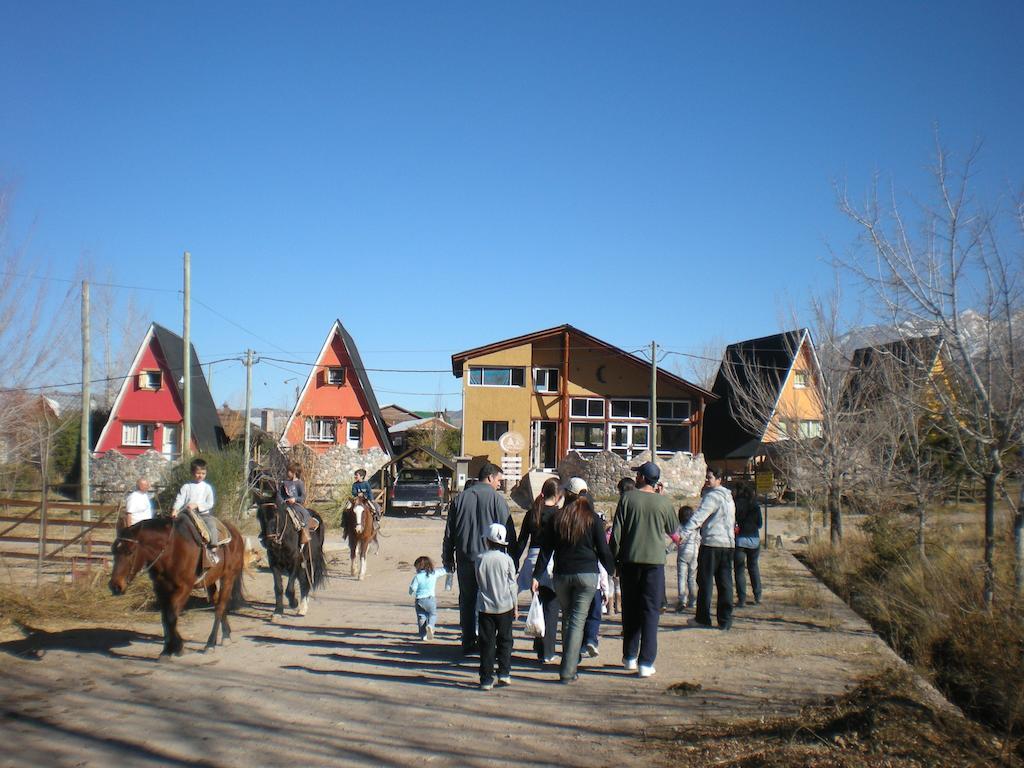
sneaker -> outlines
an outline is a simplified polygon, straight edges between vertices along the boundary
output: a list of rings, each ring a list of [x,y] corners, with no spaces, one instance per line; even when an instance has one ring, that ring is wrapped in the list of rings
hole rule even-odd
[[[498,687],[505,687],[511,685],[511,676],[499,676],[496,683]]]
[[[484,681],[479,684],[480,690],[489,691],[493,689],[494,685],[493,681]]]
[[[636,671],[638,668],[638,662],[637,658],[624,658],[622,663],[625,670],[630,671]]]
[[[541,659],[541,664],[552,664],[556,662],[557,656],[551,656]]]
[[[678,603],[675,610],[676,613],[682,613],[685,611],[685,607],[683,603]]]
[[[655,667],[652,665],[640,665],[638,669],[638,676],[641,678],[647,678],[653,676],[655,673]]]
[[[425,633],[425,639],[429,641],[434,640],[434,628],[427,626]]]
[[[599,651],[598,647],[596,643],[587,643],[585,647],[585,651],[587,656],[591,658],[595,658],[599,655]]]

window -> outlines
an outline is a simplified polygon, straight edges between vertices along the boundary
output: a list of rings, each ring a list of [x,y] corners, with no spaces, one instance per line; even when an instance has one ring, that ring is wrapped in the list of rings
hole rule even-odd
[[[647,400],[611,400],[611,418],[649,419],[650,415],[650,402]]]
[[[572,417],[577,418],[604,418],[604,400],[599,398],[570,398],[570,412]]]
[[[469,383],[473,386],[518,387],[525,387],[525,369],[521,367],[471,367],[469,373]]]
[[[690,437],[690,427],[685,425],[665,424],[659,423],[657,427],[657,451],[668,453],[682,452],[687,453],[691,452]]]
[[[800,420],[799,425],[799,436],[802,438],[814,438],[822,436],[822,425],[821,421],[815,420]]]
[[[689,401],[663,401],[659,400],[657,404],[657,420],[659,423],[664,422],[680,422],[688,420],[690,416],[691,410]]]
[[[362,420],[349,420],[347,423],[347,447],[357,449],[361,447]]]
[[[146,423],[124,423],[122,429],[122,444],[126,446],[153,446],[154,425]]]
[[[345,367],[330,367],[326,369],[326,382],[330,385],[344,385],[345,381]]]
[[[582,452],[605,450],[605,425],[601,423],[570,423],[570,449]]]
[[[610,428],[610,450],[628,461],[635,455],[647,449],[648,445],[649,426],[640,424],[611,424]]]
[[[498,440],[501,435],[509,430],[509,421],[482,421],[482,440],[494,442]]]
[[[808,371],[794,371],[794,388],[808,388],[810,377]]]
[[[534,387],[536,392],[547,393],[558,393],[559,373],[557,368],[538,368],[534,370]]]
[[[305,421],[305,440],[308,442],[325,442],[334,443],[336,440],[336,434],[337,420],[333,418],[313,417],[308,417]]]
[[[155,390],[160,389],[162,382],[162,373],[158,370],[147,370],[139,373],[138,378],[138,386],[140,389]]]

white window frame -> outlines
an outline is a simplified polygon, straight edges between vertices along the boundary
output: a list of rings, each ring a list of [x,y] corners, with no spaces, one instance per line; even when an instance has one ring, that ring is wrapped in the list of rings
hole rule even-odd
[[[362,439],[362,420],[348,420],[346,424],[346,446],[353,449],[361,449]]]
[[[794,372],[794,389],[807,389],[810,385],[810,371],[796,370]]]
[[[621,456],[629,461],[636,455],[649,449],[650,445],[650,433],[649,424],[643,423],[615,422],[609,422],[607,426],[607,446],[608,450]],[[622,445],[613,444],[613,432],[617,429],[626,429],[627,440],[626,444]],[[634,436],[635,429],[645,431],[647,436],[644,443],[635,443]]]
[[[337,433],[338,419],[331,417],[317,417],[306,417],[305,422],[305,442],[320,443],[336,443],[337,439]],[[316,425],[316,430],[311,429],[312,425]],[[325,429],[329,424],[331,429]]]
[[[549,367],[544,368],[535,368],[533,372],[534,374],[534,391],[538,393],[555,394],[559,393],[559,368]]]
[[[346,379],[346,372],[344,366],[331,366],[326,368],[325,375],[325,382],[329,385],[344,386]],[[338,381],[334,377],[335,373],[339,376]]]
[[[658,411],[664,406],[671,406],[672,415],[668,417],[664,417],[659,414],[657,418],[657,423],[674,424],[686,423],[690,418],[692,411],[692,405],[690,400],[664,400],[658,399],[657,404]],[[679,415],[679,411],[685,411],[685,415]]]
[[[594,421],[576,421],[570,422],[569,429],[569,442],[568,446],[569,450],[578,452],[582,454],[587,454],[596,453],[606,448],[609,431],[607,422],[592,420]],[[600,427],[604,432],[600,446],[596,447],[578,447],[573,444],[573,430],[574,426],[581,426],[589,428]]]
[[[820,420],[808,419],[801,419],[798,423],[798,436],[802,439],[807,439],[820,437],[822,433],[822,423]]]
[[[155,430],[154,423],[136,422],[122,424],[122,445],[126,446],[145,447],[152,447]]]
[[[513,388],[520,388],[525,386],[526,377],[525,374],[525,368],[521,366],[470,366],[468,375],[469,379],[469,386],[480,387]],[[508,371],[508,383],[486,383],[484,380],[486,371]],[[521,383],[515,383],[517,370],[522,380]],[[474,383],[474,378],[480,379]]]
[[[605,402],[603,398],[580,397],[572,397],[570,400],[570,418],[575,420],[590,419],[599,419],[603,420],[605,415]],[[573,412],[573,406],[577,403],[586,403],[585,409],[587,415],[578,415]],[[592,405],[599,405],[600,410],[600,414],[591,414],[590,411]]]
[[[640,419],[645,420],[649,420],[650,416],[650,400],[642,398],[616,398],[610,400],[608,411],[610,420],[618,421],[625,420],[635,420]],[[616,403],[628,403],[629,416],[617,415],[614,412]],[[646,403],[647,407],[647,413],[643,415],[633,415],[634,405],[638,403]]]
[[[157,369],[146,370],[140,371],[138,375],[138,385],[139,389],[151,391],[156,391],[160,389],[162,385],[162,372]],[[155,385],[150,378],[155,375],[156,380]]]

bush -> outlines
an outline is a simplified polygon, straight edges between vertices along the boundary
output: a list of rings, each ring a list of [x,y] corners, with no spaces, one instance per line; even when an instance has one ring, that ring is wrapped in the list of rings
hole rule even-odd
[[[1020,734],[1024,728],[1024,625],[1014,613],[1009,599],[989,612],[982,607],[982,577],[963,557],[963,545],[947,530],[946,549],[932,547],[927,559],[922,559],[917,551],[914,532],[893,515],[874,515],[864,522],[861,533],[848,535],[839,547],[814,542],[806,552],[811,567],[886,639],[889,644],[935,683],[949,699],[980,721],[1007,734]],[[1009,573],[1002,573],[1003,581],[1009,581]]]

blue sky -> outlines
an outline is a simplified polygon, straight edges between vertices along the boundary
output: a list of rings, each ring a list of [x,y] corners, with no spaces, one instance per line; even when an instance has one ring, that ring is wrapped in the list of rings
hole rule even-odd
[[[844,251],[856,234],[836,209],[832,183],[844,179],[859,197],[877,170],[912,195],[925,196],[936,124],[946,145],[958,153],[983,140],[978,196],[995,203],[1023,179],[1024,6],[1018,3],[684,4],[560,3],[30,3],[1,1],[0,15],[0,176],[15,192],[10,234],[55,276],[71,276],[84,257],[104,279],[168,290],[136,293],[147,317],[180,331],[181,253],[192,252],[194,297],[217,310],[193,307],[193,338],[204,361],[237,355],[248,347],[275,358],[311,361],[336,316],[351,330],[369,368],[448,369],[450,353],[566,322],[630,350],[655,340],[673,351],[700,352],[708,340],[732,341],[778,331],[792,304],[802,308],[807,292],[829,285],[828,246]],[[431,409],[438,393],[459,393],[451,373],[372,374],[379,401]],[[284,406],[304,368],[261,364],[255,371],[257,405]],[[242,403],[244,368],[225,362],[214,367],[214,398]]]

